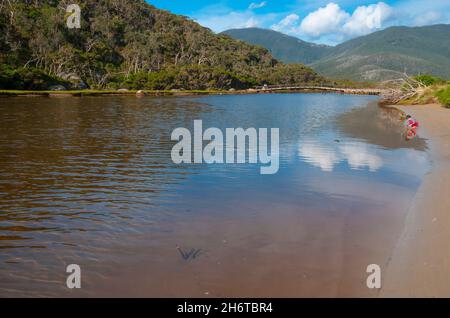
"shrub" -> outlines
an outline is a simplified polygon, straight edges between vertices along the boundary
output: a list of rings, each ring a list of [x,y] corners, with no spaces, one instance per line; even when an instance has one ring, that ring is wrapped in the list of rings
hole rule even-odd
[[[0,89],[8,89],[31,90],[43,90],[47,89],[51,86],[60,84],[61,85],[68,86],[68,83],[56,77],[47,74],[43,71],[39,69],[33,68],[26,68],[22,67],[15,69],[13,69],[7,66],[0,66]]]
[[[263,84],[274,85],[297,85],[306,84],[311,85],[318,84],[322,84],[327,81],[322,77],[314,72],[308,67],[298,64],[279,64],[271,69],[267,70],[263,70],[259,75],[259,82]]]
[[[214,89],[225,89],[234,88],[239,89],[251,87],[257,84],[256,80],[248,76],[238,75],[219,67],[215,67],[192,65],[179,67],[170,67],[164,70],[153,72],[142,72],[131,75],[123,80],[123,87],[134,89],[164,90],[175,89],[197,90]]]
[[[445,82],[443,79],[430,75],[421,75],[414,77],[415,80],[426,86],[430,86],[438,84],[441,84]]]
[[[450,86],[447,86],[446,88],[438,90],[435,95],[438,99],[440,103],[442,103],[445,107],[450,108]]]

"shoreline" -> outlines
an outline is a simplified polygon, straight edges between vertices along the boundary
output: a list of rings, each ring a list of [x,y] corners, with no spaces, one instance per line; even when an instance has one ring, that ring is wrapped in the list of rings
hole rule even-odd
[[[381,89],[370,89],[326,87],[306,87],[297,89],[287,88],[252,89],[240,90],[128,90],[124,91],[116,90],[74,90],[52,91],[13,90],[0,90],[0,97],[72,97],[95,96],[132,96],[141,97],[164,96],[187,96],[210,95],[236,95],[259,94],[290,93],[331,93],[357,95],[382,95],[384,91]]]
[[[403,229],[382,276],[382,288],[379,293],[379,297],[450,297],[450,196],[448,192],[450,188],[450,110],[445,108],[438,104],[428,104],[430,105],[409,106],[395,105],[391,106],[410,114],[420,122],[423,136],[429,140],[430,149],[431,169],[425,176],[412,202],[405,218]]]

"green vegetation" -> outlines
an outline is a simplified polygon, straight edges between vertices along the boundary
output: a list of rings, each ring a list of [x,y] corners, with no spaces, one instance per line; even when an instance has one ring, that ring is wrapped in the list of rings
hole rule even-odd
[[[170,67],[167,69],[155,72],[141,72],[133,74],[122,80],[121,86],[132,89],[146,89],[153,90],[176,89],[185,89],[189,90],[198,89],[205,90],[217,88],[236,88],[241,89],[256,85],[256,79],[249,77],[241,76],[221,68],[195,65],[178,67]]]
[[[21,67],[14,69],[6,65],[0,65],[0,88],[9,89],[21,88],[29,90],[38,90],[47,88],[48,86],[59,85],[63,85],[67,84],[67,82],[45,73],[44,71],[36,68],[27,68]]]
[[[259,83],[271,85],[291,85],[295,84],[320,85],[331,85],[333,82],[326,80],[322,77],[318,76],[312,69],[303,65],[297,64],[280,64],[273,68],[263,70],[259,75],[258,73],[257,82]],[[302,81],[297,80],[302,78]]]
[[[441,78],[435,76],[429,75],[421,75],[414,77],[414,81],[415,80],[421,83],[426,86],[430,86],[440,84],[442,84],[446,82]]]
[[[347,80],[337,79],[336,80],[332,80],[332,86],[342,88],[360,89],[373,88],[380,88],[380,83],[372,82],[360,82]],[[386,85],[382,85],[384,89],[384,87]]]
[[[435,93],[435,95],[441,104],[448,108],[450,108],[450,85],[446,87],[438,90]]]
[[[405,104],[421,105],[440,102],[444,107],[450,108],[450,84],[441,78],[429,75],[420,75],[406,80],[401,88],[403,96],[399,99],[399,103]]]
[[[61,85],[68,89],[115,89],[119,88],[168,90],[173,89],[205,90],[212,89],[248,88],[256,85],[292,83],[303,84],[321,83],[326,80],[310,69],[300,65],[286,65],[274,59],[267,49],[235,40],[226,35],[217,35],[187,18],[156,9],[142,0],[83,0],[77,1],[81,8],[81,29],[68,29],[65,24],[65,2],[52,0],[32,1],[11,0],[0,5],[0,89],[18,89],[43,90],[55,85]]]

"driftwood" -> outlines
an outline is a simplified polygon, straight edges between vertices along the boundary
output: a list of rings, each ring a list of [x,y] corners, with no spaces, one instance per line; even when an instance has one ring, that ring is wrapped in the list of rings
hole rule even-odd
[[[386,85],[390,83],[394,83],[400,87],[394,88],[389,88],[384,91],[382,95],[382,99],[383,103],[388,104],[388,103],[392,104],[396,104],[403,100],[409,99],[420,95],[427,88],[424,84],[412,78],[405,73],[403,78],[393,80],[385,81],[384,84]]]

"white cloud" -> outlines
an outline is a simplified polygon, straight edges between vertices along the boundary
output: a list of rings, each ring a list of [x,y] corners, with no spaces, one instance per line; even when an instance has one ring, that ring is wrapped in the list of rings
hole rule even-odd
[[[439,22],[443,19],[443,15],[441,13],[434,11],[429,11],[425,13],[417,16],[414,20],[414,25],[419,26],[434,24]]]
[[[302,21],[297,14],[291,14],[287,16],[279,22],[270,27],[277,31],[297,36],[304,39],[330,44],[334,44],[353,37],[367,34],[380,29],[387,25],[394,14],[394,9],[385,3],[381,2],[365,6],[359,6],[352,12],[344,11],[337,3],[331,2],[326,5],[308,14]]]
[[[266,6],[267,5],[267,1],[264,1],[260,3],[252,3],[249,5],[249,9],[253,10],[254,9],[258,9]]]
[[[398,25],[417,26],[422,26],[442,23],[446,24],[450,24],[450,0],[435,0],[431,1],[417,0],[402,0],[395,4],[396,17]]]
[[[346,23],[342,27],[343,32],[352,36],[356,36],[363,35],[370,33],[382,28],[384,22],[388,20],[393,14],[393,9],[388,5],[382,2],[381,2],[367,6],[361,6],[356,9]]]
[[[218,15],[208,15],[202,16],[197,19],[197,22],[204,26],[209,28],[216,32],[221,32],[228,29],[241,28],[255,27],[260,25],[260,22],[258,18],[250,12],[247,11],[243,12],[237,12],[233,11],[226,14]]]
[[[205,7],[196,13],[194,17],[195,21],[204,26],[209,28],[217,33],[230,29],[254,27],[263,27],[271,24],[279,18],[279,15],[273,13],[257,14],[254,10],[247,9],[239,11],[222,4],[215,4]],[[267,1],[257,4],[261,5],[261,4]]]
[[[243,27],[248,28],[259,26],[257,25],[259,24],[256,18],[254,17],[249,18],[245,23],[245,26]]]
[[[300,19],[299,15],[294,14],[290,14],[278,23],[271,26],[271,30],[272,29],[276,31],[289,33],[294,32],[295,34],[295,28],[297,23]]]
[[[308,35],[314,37],[318,37],[322,35],[336,32],[350,17],[348,13],[342,10],[337,4],[333,3],[329,3],[328,5],[308,14],[303,20],[300,25],[300,33]]]

